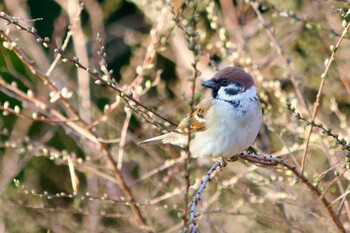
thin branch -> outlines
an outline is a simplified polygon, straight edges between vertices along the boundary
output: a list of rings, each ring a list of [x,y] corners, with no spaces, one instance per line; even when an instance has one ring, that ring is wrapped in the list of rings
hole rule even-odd
[[[342,200],[342,201],[346,199],[346,197],[350,194],[350,190],[347,191],[338,197],[329,204],[329,206],[331,206],[335,204],[337,202],[341,200]]]
[[[130,189],[117,168],[115,161],[108,148],[97,139],[91,129],[87,129],[89,125],[83,121],[75,109],[73,109],[67,99],[63,97],[59,91],[44,73],[40,72],[24,54],[15,46],[11,47],[11,48],[27,67],[35,74],[42,78],[55,93],[58,93],[61,101],[80,122],[83,126],[83,127],[73,122],[68,122],[67,125],[71,127],[82,135],[86,137],[98,145],[102,153],[106,156],[109,163],[112,168],[112,171],[119,186],[123,191],[127,199],[131,201],[130,207],[135,216],[138,223],[137,226],[148,232],[152,232],[141,212],[140,208],[135,204],[134,205],[135,200]],[[48,38],[43,38],[38,35],[35,28],[27,28],[23,26],[16,20],[2,12],[0,12],[0,18],[6,20],[8,24],[15,24],[19,29],[31,34],[36,37],[38,42],[51,49],[55,52],[60,54],[63,58],[68,60],[73,63],[79,68],[86,70],[93,76],[101,82],[119,92],[121,97],[130,105],[129,100],[133,101],[134,103],[150,112],[171,124],[172,122],[151,110],[130,96],[123,93],[119,87],[116,84],[104,79],[97,71],[89,69],[79,62],[79,59],[75,57],[71,58],[64,54],[63,50],[50,43]],[[3,31],[0,31],[0,35],[10,44],[14,41]]]
[[[196,210],[198,202],[201,200],[201,196],[203,192],[211,178],[212,173],[218,168],[222,167],[221,166],[220,162],[216,162],[209,170],[203,181],[202,180],[201,185],[193,199],[191,208],[189,222],[190,220],[190,231],[191,233],[195,233],[199,232],[197,231],[195,219],[199,216],[199,214]]]
[[[298,98],[304,109],[308,112],[309,112],[306,102],[302,94],[299,89],[299,86],[293,74],[294,73],[291,66],[290,61],[290,59],[285,55],[283,50],[282,48],[275,37],[273,33],[269,27],[267,22],[258,9],[259,5],[257,2],[250,2],[250,4],[254,10],[265,30],[267,34],[272,42],[273,45],[276,49],[279,56],[281,56],[282,60],[284,61],[287,68],[296,94]]]
[[[320,129],[322,134],[324,134],[329,137],[333,138],[336,142],[336,144],[340,145],[342,146],[342,150],[350,152],[350,146],[348,146],[348,141],[343,138],[340,137],[339,134],[333,133],[331,128],[327,128],[321,123],[317,123],[313,120],[309,120],[298,112],[297,112],[295,108],[291,106],[291,104],[288,100],[287,102],[287,106],[288,110],[292,111],[295,116],[296,120],[300,120],[306,123],[306,125],[310,125],[311,127],[315,127]]]
[[[47,84],[50,89],[57,95],[59,99],[62,103],[70,112],[74,117],[80,121],[81,121],[81,119],[78,113],[71,105],[66,98],[64,98],[59,90],[55,85],[49,78],[49,77],[39,70],[33,63],[24,53],[18,46],[15,46],[10,48],[24,64],[24,65],[30,69],[32,73],[36,75],[43,80],[44,83]],[[0,30],[0,33],[1,37],[5,39],[7,43],[11,44],[14,40],[9,37],[4,31]],[[0,18],[2,18],[1,13],[0,14]]]
[[[163,170],[167,169],[172,166],[186,159],[186,157],[185,156],[181,156],[175,159],[167,160],[166,160],[163,165],[148,172],[140,177],[135,183],[141,182],[143,180],[147,179]]]
[[[246,160],[255,164],[274,166],[281,165],[291,171],[301,182],[305,184],[310,191],[320,200],[323,206],[327,211],[328,214],[337,228],[338,232],[345,232],[345,230],[337,215],[331,207],[332,204],[348,195],[350,192],[348,191],[345,193],[335,201],[330,204],[319,189],[310,182],[306,176],[294,166],[290,164],[282,159],[274,157],[268,156],[262,156],[254,154],[247,152],[243,152],[239,154],[239,158]],[[196,195],[193,199],[192,203],[190,221],[191,221],[190,230],[191,233],[198,233],[196,226],[195,219],[198,215],[199,216],[196,210],[197,203],[200,199],[201,195],[206,187],[207,184],[210,180],[210,176],[220,165],[219,161],[212,166],[201,185]]]
[[[348,22],[345,27],[341,36],[335,46],[331,47],[331,54],[330,58],[326,61],[326,66],[324,71],[321,76],[321,82],[316,96],[316,100],[314,104],[312,115],[312,120],[310,121],[314,122],[315,119],[317,114],[318,108],[320,104],[323,88],[331,65],[334,60],[336,52],[344,38],[347,33],[350,26],[350,22]],[[309,145],[312,132],[313,128],[313,125],[310,125],[309,131],[308,131],[306,139],[306,146],[302,156],[301,170],[302,174],[305,166],[306,158],[306,157],[308,150]]]
[[[309,181],[307,177],[305,176],[301,170],[300,171],[294,166],[280,158],[265,156],[261,156],[256,154],[252,154],[248,152],[242,152],[239,156],[239,158],[246,160],[254,159],[258,163],[262,162],[263,165],[267,163],[272,163],[279,164],[291,171],[301,182],[305,184],[308,189],[318,198],[322,204],[322,205],[326,210],[328,214],[337,228],[338,232],[346,232],[343,225],[338,217],[331,207],[327,199],[323,196],[321,191]]]
[[[191,13],[188,19],[188,24],[184,27],[181,20],[183,11],[181,11],[177,14],[172,6],[170,8],[175,22],[178,28],[179,28],[185,33],[185,37],[188,44],[188,49],[192,51],[193,56],[193,60],[191,64],[194,71],[193,76],[190,80],[191,84],[191,95],[189,103],[190,107],[190,111],[187,124],[187,144],[186,151],[185,168],[185,172],[184,176],[186,180],[186,188],[184,196],[184,205],[185,203],[183,218],[184,228],[188,228],[188,215],[189,193],[191,182],[190,176],[191,170],[191,157],[190,144],[192,137],[191,125],[191,121],[193,114],[195,110],[195,104],[196,96],[195,98],[196,82],[201,73],[198,69],[198,64],[199,60],[202,55],[201,47],[199,43],[200,34],[197,32],[196,27],[199,16],[197,12],[198,2],[196,1],[189,1],[185,3],[190,5]]]
[[[1,106],[0,107],[0,111],[3,111],[3,114],[4,116],[8,114],[9,113],[18,117],[25,119],[32,120],[32,121],[45,122],[51,124],[67,124],[68,122],[72,122],[75,120],[71,119],[62,120],[52,119],[47,117],[43,115],[38,115],[37,113],[33,113],[33,115],[31,116],[26,115],[22,114],[16,110],[9,108]]]
[[[52,50],[52,51],[61,55],[64,61],[68,61],[74,64],[79,68],[85,70],[92,76],[95,78],[97,83],[103,84],[114,90],[119,93],[120,96],[134,111],[143,113],[149,116],[147,113],[150,113],[165,122],[173,126],[177,126],[177,124],[161,115],[150,108],[144,105],[139,101],[135,99],[132,95],[124,93],[120,87],[116,84],[114,80],[102,75],[95,69],[89,68],[82,64],[77,57],[70,57],[64,53],[62,49],[54,45],[50,42],[48,38],[44,38],[39,35],[34,27],[28,28],[22,25],[16,20],[14,20],[11,16],[7,15],[3,12],[0,12],[0,18],[6,20],[8,24],[13,24],[19,29],[24,31],[34,36],[37,40],[37,42],[41,43],[46,47]],[[47,77],[43,73],[39,72],[32,64],[29,59],[24,56],[23,53],[19,53],[17,48],[13,47],[12,49],[32,72],[43,78],[43,77]],[[13,41],[4,31],[0,30],[0,35],[4,38],[11,44]],[[66,107],[69,108],[74,115],[78,115],[76,111],[73,112],[71,106],[66,106],[69,103],[62,100],[62,101]],[[54,88],[58,91],[55,86],[51,87],[52,83],[49,83],[50,88]],[[137,107],[135,107],[128,101],[132,101]]]
[[[123,160],[125,141],[126,143],[126,138],[128,131],[128,129],[130,121],[132,114],[130,110],[131,109],[125,109],[126,115],[125,120],[123,125],[121,134],[120,139],[118,154],[117,167],[120,171],[122,168]]]
[[[343,207],[345,207],[345,210],[347,215],[348,221],[350,218],[350,213],[348,199],[346,195],[345,195],[341,201],[341,203],[340,203],[336,212],[336,215],[339,216],[340,216],[341,210],[342,212]],[[342,185],[340,184],[339,186],[340,188],[340,192],[341,190],[342,195],[344,195],[345,191]],[[348,193],[350,186],[350,183],[346,189]],[[338,181],[338,183],[341,183],[341,182]]]

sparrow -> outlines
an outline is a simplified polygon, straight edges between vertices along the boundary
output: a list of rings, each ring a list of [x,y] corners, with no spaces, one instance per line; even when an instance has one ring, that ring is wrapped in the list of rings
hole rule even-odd
[[[226,67],[215,74],[213,78],[204,81],[201,85],[212,90],[212,97],[203,99],[196,107],[193,113],[182,120],[178,126],[174,131],[142,141],[138,144],[161,141],[165,144],[169,143],[181,147],[186,147],[188,143],[188,129],[190,126],[190,132],[194,134],[194,138],[190,140],[190,152],[192,157],[210,157],[219,158],[223,161],[228,160],[241,152],[251,146],[257,136],[261,125],[262,111],[260,102],[257,95],[257,90],[252,77],[242,69],[238,67]]]

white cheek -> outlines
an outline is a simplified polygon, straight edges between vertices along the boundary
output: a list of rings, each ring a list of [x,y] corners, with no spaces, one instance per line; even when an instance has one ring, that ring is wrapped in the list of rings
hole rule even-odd
[[[220,99],[232,101],[230,100],[238,100],[237,96],[238,94],[238,97],[241,93],[241,87],[238,86],[234,84],[231,84],[225,87],[221,87],[218,92],[218,98]],[[237,95],[233,95],[228,94],[226,93],[228,92],[224,91],[228,89],[233,89],[237,90]]]
[[[230,101],[244,101],[248,102],[250,101],[249,99],[256,97],[256,87],[254,86],[250,87],[250,88],[243,92],[241,92],[235,95],[228,95],[225,91],[225,89],[229,87],[222,87],[221,87],[219,91],[218,90],[218,95],[217,99],[220,99]],[[234,88],[232,87],[230,87],[230,88]]]
[[[225,89],[224,87],[221,87],[218,92],[218,98],[224,99],[228,99],[230,96],[226,94]]]

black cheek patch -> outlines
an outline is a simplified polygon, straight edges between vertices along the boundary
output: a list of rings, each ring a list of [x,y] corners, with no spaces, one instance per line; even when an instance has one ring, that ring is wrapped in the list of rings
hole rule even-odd
[[[241,91],[239,89],[235,88],[228,88],[224,89],[224,90],[227,95],[236,95]]]
[[[218,90],[214,89],[212,91],[212,95],[214,99],[218,96]]]

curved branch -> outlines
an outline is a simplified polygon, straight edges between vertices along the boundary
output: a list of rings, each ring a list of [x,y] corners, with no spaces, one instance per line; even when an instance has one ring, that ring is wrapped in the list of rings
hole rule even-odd
[[[239,158],[255,164],[266,166],[275,166],[280,165],[291,171],[301,182],[305,184],[308,189],[313,193],[322,204],[325,209],[332,220],[338,231],[338,232],[345,233],[345,230],[339,218],[332,208],[329,202],[318,188],[312,184],[308,178],[303,174],[303,172],[297,169],[296,166],[291,165],[290,163],[279,158],[268,156],[263,156],[255,154],[248,152],[243,152],[238,155]],[[217,162],[211,167],[203,181],[200,187],[196,193],[192,201],[191,211],[190,216],[190,223],[191,221],[190,230],[191,233],[197,233],[195,218],[200,215],[196,212],[197,203],[201,200],[201,196],[208,183],[213,172],[219,167],[221,167],[220,162]]]

